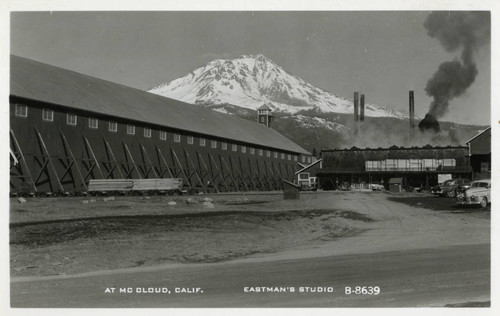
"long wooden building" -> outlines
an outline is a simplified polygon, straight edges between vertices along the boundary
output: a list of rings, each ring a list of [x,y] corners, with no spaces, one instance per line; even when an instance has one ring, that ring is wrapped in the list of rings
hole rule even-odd
[[[115,83],[16,56],[11,56],[10,99],[10,129],[11,151],[10,184],[11,192],[75,192],[86,191],[90,179],[121,179],[182,178],[186,189],[201,192],[276,190],[282,188],[282,179],[293,180],[299,163],[311,163],[310,153],[268,126],[211,110],[163,97]]]

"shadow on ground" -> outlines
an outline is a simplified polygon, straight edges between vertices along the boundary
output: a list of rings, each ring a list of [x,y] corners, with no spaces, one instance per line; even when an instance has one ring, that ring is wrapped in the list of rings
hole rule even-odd
[[[431,196],[410,196],[412,197],[404,196],[399,197],[397,196],[390,196],[387,200],[391,201],[405,204],[413,207],[429,209],[435,211],[443,211],[453,213],[470,213],[479,214],[490,215],[491,209],[491,205],[483,209],[480,206],[470,205],[465,206],[456,204],[456,200],[454,198]]]

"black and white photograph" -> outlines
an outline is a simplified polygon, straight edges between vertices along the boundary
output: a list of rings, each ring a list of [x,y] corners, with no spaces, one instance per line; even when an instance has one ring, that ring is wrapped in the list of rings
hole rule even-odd
[[[5,12],[8,42],[2,75],[10,104],[3,130],[5,150],[9,137],[9,189],[4,185],[4,247],[8,288],[4,307],[11,313],[53,309],[168,308],[177,310],[214,308],[229,309],[264,308],[282,312],[282,308],[306,308],[331,313],[344,308],[376,312],[382,308],[428,308],[447,312],[492,313],[495,263],[492,251],[493,190],[495,167],[492,157],[492,136],[500,121],[494,117],[495,87],[493,26],[498,18],[490,0],[474,6],[472,1],[458,7],[361,7],[351,9],[292,7],[208,7],[146,9],[45,7],[9,7]]]

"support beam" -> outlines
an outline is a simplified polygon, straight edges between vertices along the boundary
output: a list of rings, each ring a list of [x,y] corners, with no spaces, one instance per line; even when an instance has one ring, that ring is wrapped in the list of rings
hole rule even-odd
[[[207,176],[208,175],[210,183],[215,189],[218,194],[220,192],[218,187],[212,174],[204,160],[201,154],[197,152],[197,156],[199,165],[200,166],[200,170],[204,170],[202,169],[203,167],[206,171]]]
[[[105,138],[102,138],[104,142],[109,165],[110,165],[108,169],[108,173],[105,178],[108,179],[110,178],[114,179],[114,171],[116,170],[118,173],[121,179],[124,179],[124,176],[119,165],[111,148],[111,147]]]
[[[142,179],[142,177],[137,166],[133,157],[126,143],[122,142],[123,148],[124,146],[125,155],[127,166],[126,171],[127,169],[127,175],[126,173],[125,178],[133,178],[132,176],[132,172],[135,171],[138,176],[139,179]],[[132,167],[129,167],[131,163]]]
[[[55,168],[52,161],[50,154],[40,133],[36,127],[35,126],[35,131],[37,136],[42,153],[42,158],[46,159],[46,160],[43,165],[42,169],[35,182],[38,180],[41,175],[42,171],[47,168],[49,177],[51,182],[54,181],[56,184],[57,188],[60,192],[64,192],[64,189],[59,179],[59,177]]]
[[[84,142],[85,152],[87,154],[87,158],[82,160],[85,162],[85,161],[89,162],[89,166],[85,166],[87,167],[87,173],[84,178],[85,182],[93,172],[96,167],[99,179],[104,179],[103,174],[95,155],[93,150],[89,142],[85,136],[82,136]],[[97,177],[92,177],[95,178]]]
[[[246,191],[249,191],[248,187],[246,183],[243,178],[243,174],[241,169],[238,169],[238,164],[236,164],[233,160],[232,156],[229,156],[231,169],[232,173],[235,174],[235,169],[237,173],[235,179],[238,179],[239,177],[240,182],[243,186]],[[239,189],[239,184],[238,187]]]
[[[10,130],[11,148],[11,153],[13,153],[16,163],[12,164],[10,168],[10,173],[11,183],[13,178],[17,178],[22,179],[22,183],[26,183],[26,188],[31,190],[34,192],[38,191],[25,159],[24,155],[15,135],[12,129]],[[12,170],[14,168],[19,172],[13,176]]]
[[[79,180],[80,184],[80,188],[81,188],[86,191],[87,187],[81,171],[76,160],[67,140],[63,132],[60,129],[60,134],[65,152],[69,159],[69,165],[60,180],[62,183],[64,176],[65,178],[66,173],[70,172],[72,165],[76,171],[76,173],[77,177],[74,177],[71,172],[71,176],[73,183],[75,189],[78,188],[77,184],[77,180]]]
[[[269,190],[269,192],[272,188],[272,186],[269,180],[266,167],[264,162],[264,168],[261,168],[260,163],[262,161],[258,160],[257,161],[257,165],[258,173],[262,176],[264,181],[267,182],[267,190]],[[263,169],[265,170],[262,170]]]
[[[259,184],[258,189],[262,191],[264,187],[259,175],[258,171],[256,172],[254,172],[252,168],[252,164],[250,158],[248,158],[249,175],[253,175],[254,178],[256,178]],[[257,160],[255,160],[256,164],[258,163]]]
[[[248,168],[244,168],[242,160],[240,156],[239,159],[240,170],[241,169],[243,173],[245,169],[246,173],[243,174],[246,174],[246,177],[242,180],[246,182],[248,178],[252,186],[252,189],[255,190],[256,188],[255,184],[251,176],[252,173],[248,170]]]
[[[180,174],[181,172],[186,180],[185,184],[186,183],[187,183],[189,187],[189,189],[193,189],[193,186],[191,182],[190,183],[190,179],[180,161],[174,149],[172,147],[171,149],[171,153],[175,162],[177,162],[178,165],[180,169]]]
[[[185,149],[184,152],[186,163],[187,169],[189,173],[189,175],[190,179],[193,175],[197,178],[204,193],[207,193],[207,189],[205,184],[203,180],[202,181],[202,177],[199,173],[198,170],[192,161],[189,154]],[[192,169],[191,170],[193,171],[190,171],[190,165]]]
[[[165,172],[169,171],[168,172],[171,178],[175,178],[164,156],[161,151],[161,150],[157,145],[156,148],[159,163],[158,166],[159,166],[157,170],[160,178],[164,178]],[[163,164],[166,169],[163,169],[162,164]]]
[[[143,170],[144,176],[144,178],[148,178],[149,177],[149,173],[152,172],[154,177],[154,178],[158,178],[158,175],[154,169],[153,165],[149,156],[145,148],[142,144],[139,143],[139,144],[141,151],[141,155],[143,163],[144,171]]]
[[[277,181],[277,179],[274,173],[274,172],[270,166],[270,162],[268,161],[264,161],[266,168],[267,166],[266,173],[267,175],[267,171],[268,169],[270,175],[273,182],[272,188],[276,190],[279,188]]]
[[[282,164],[278,162],[278,166],[276,168],[276,164],[273,162],[271,162],[272,166],[273,166],[273,170],[275,170],[275,173],[278,177],[278,185],[281,189],[282,187],[282,180],[284,179],[283,175]]]
[[[225,169],[223,168],[225,167],[228,173],[232,183],[235,188],[236,191],[239,191],[238,184],[237,184],[233,175],[230,168],[229,167],[222,156],[220,154],[219,156],[221,163],[221,170]]]
[[[210,168],[212,172],[212,176],[215,182],[217,178],[220,178],[221,180],[222,181],[218,183],[220,187],[221,182],[226,191],[227,192],[231,191],[230,190],[228,185],[224,178],[223,173],[221,169],[219,169],[217,162],[214,158],[211,153],[208,153],[209,157],[209,162]],[[214,174],[214,169],[216,170],[215,172]]]

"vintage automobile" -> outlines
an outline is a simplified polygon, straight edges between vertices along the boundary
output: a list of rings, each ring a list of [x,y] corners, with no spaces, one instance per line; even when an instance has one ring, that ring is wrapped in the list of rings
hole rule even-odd
[[[375,183],[371,184],[370,183],[369,188],[373,191],[382,191],[384,190],[384,186],[381,184],[373,184]]]
[[[469,179],[461,178],[454,178],[456,179],[451,179],[444,181],[442,185],[435,186],[431,189],[431,193],[435,195],[453,197],[457,196],[456,195],[456,191],[462,187],[466,187],[470,186],[471,181]]]
[[[480,180],[474,181],[468,189],[459,191],[457,193],[457,203],[461,205],[479,205],[484,208],[491,202],[491,180],[489,179]]]
[[[337,189],[343,191],[347,191],[351,190],[351,184],[349,182],[345,181],[341,183],[340,184]]]

